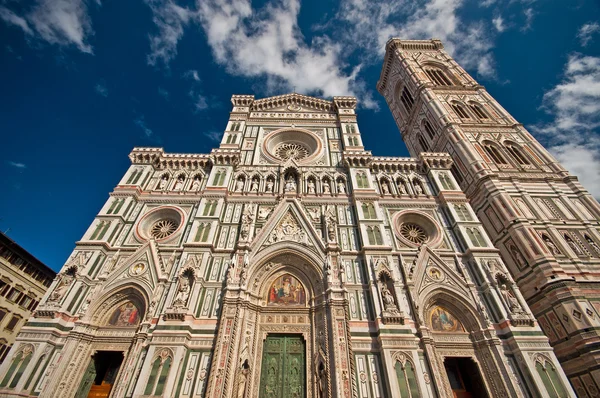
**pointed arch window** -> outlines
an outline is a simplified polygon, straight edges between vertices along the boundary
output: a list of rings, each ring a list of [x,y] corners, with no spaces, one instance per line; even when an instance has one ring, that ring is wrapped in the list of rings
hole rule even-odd
[[[439,179],[442,186],[445,190],[454,190],[457,188],[455,188],[453,183],[449,176],[445,173],[444,174],[443,172],[439,174]]]
[[[408,114],[411,110],[414,104],[414,100],[411,94],[405,86],[401,92],[400,99],[405,108]]]
[[[418,386],[416,379],[415,370],[413,364],[407,359],[403,358],[403,361],[399,360],[396,363],[395,368],[401,397],[417,398],[420,397]]]
[[[452,108],[459,117],[463,119],[470,119],[470,117],[463,105],[455,102],[456,103],[451,103],[451,106]]]
[[[360,188],[368,188],[368,182],[366,174],[363,172],[358,172],[356,173],[357,187]]]
[[[201,223],[198,227],[196,234],[194,238],[194,242],[206,242],[208,239],[209,234],[210,230],[210,223]]]
[[[224,183],[226,175],[227,174],[225,170],[218,170],[215,174],[215,176],[213,180],[213,185],[218,186],[222,186]]]
[[[527,158],[522,152],[520,148],[513,144],[510,143],[505,146],[509,153],[516,159],[519,164],[524,165],[530,165],[531,163]]]
[[[143,172],[142,170],[136,169],[135,169],[127,181],[126,184],[136,184]]]
[[[366,219],[376,219],[377,217],[376,211],[374,206],[373,203],[363,203],[362,206],[363,214]]]
[[[504,157],[497,148],[493,144],[489,143],[485,143],[484,142],[483,147],[486,152],[492,159],[495,163],[504,165],[508,164]]]
[[[452,84],[450,80],[443,71],[437,68],[430,68],[432,67],[425,69],[425,72],[429,78],[435,85],[442,86],[451,86]]]
[[[210,200],[212,201],[207,201],[204,208],[203,216],[214,216],[215,214],[218,202],[215,200]]]
[[[0,385],[0,387],[5,387],[14,388],[18,383],[29,363],[33,355],[33,347],[27,346],[16,354],[13,358],[10,366]]]
[[[472,221],[472,217],[466,205],[462,204],[456,204],[458,205],[454,205],[455,210],[460,221]]]
[[[367,228],[367,232],[368,240],[370,245],[383,245],[383,238],[380,230],[379,227],[375,226],[368,226]]]
[[[424,153],[429,151],[429,146],[421,134],[418,134],[418,137],[417,137],[419,145],[420,145]]]
[[[435,132],[430,123],[426,120],[424,120],[423,123],[423,127],[426,132],[431,140],[433,140],[435,136]]]
[[[474,103],[469,103],[469,106],[474,114],[480,119],[485,120],[489,119],[489,118],[485,112],[480,104]]]
[[[170,369],[172,361],[172,357],[168,349],[163,349],[159,355],[155,359],[152,363],[150,374],[145,390],[144,395],[162,395],[164,390],[165,385]]]
[[[550,361],[545,358],[537,358],[535,367],[548,393],[548,396],[554,398],[564,397],[568,395],[567,394],[560,380],[560,378],[556,371],[555,367]]]
[[[478,247],[483,247],[487,246],[486,242],[478,228],[466,228],[466,231],[469,238],[473,245],[473,246]]]

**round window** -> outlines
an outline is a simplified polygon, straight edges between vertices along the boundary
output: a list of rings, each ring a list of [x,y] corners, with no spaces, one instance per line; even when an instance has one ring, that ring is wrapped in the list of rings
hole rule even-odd
[[[402,211],[395,214],[393,218],[393,225],[396,236],[400,241],[410,247],[414,247],[426,244],[431,247],[439,245],[442,241],[442,235],[441,230],[437,222],[429,215],[423,212],[411,210],[409,211]]]
[[[422,227],[418,225],[413,223],[405,222],[400,225],[400,232],[403,237],[410,241],[414,243],[420,244],[424,243],[428,240],[428,236],[426,232]]]
[[[317,158],[321,155],[323,147],[320,140],[316,134],[308,130],[297,129],[291,130],[280,130],[272,132],[267,135],[263,143],[263,153],[272,161],[276,163],[292,159],[299,162],[306,163]]]
[[[181,230],[184,218],[183,212],[179,208],[168,206],[164,206],[152,210],[143,216],[136,229],[136,233],[142,240],[154,239],[158,241],[169,239]]]

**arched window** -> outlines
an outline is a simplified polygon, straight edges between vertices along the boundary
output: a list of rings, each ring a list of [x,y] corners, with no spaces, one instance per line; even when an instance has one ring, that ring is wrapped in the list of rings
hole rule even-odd
[[[424,152],[430,151],[429,150],[429,146],[421,134],[418,134],[417,138],[418,140],[418,142]]]
[[[451,86],[452,84],[450,80],[445,74],[443,71],[438,68],[433,67],[429,67],[425,69],[425,72],[433,84],[440,86]]]
[[[531,163],[523,153],[519,147],[511,143],[508,143],[505,147],[512,156],[516,159],[519,164],[524,165],[530,165]]]
[[[154,359],[149,377],[144,394],[145,395],[162,395],[164,388],[170,369],[172,361],[172,356],[170,350],[166,349],[163,349],[158,356]]]
[[[416,398],[420,397],[418,386],[416,379],[415,370],[413,364],[403,356],[402,359],[397,360],[395,367],[401,397],[405,397]]]
[[[485,247],[486,245],[485,239],[483,237],[478,228],[466,228],[467,235],[468,235],[474,247]]]
[[[208,238],[210,230],[210,223],[200,223],[198,227],[196,234],[194,238],[194,242],[206,242]]]
[[[217,201],[213,200],[214,201],[207,201],[204,208],[203,216],[214,216],[218,202],[217,204]]]
[[[462,204],[458,204],[454,205],[455,210],[460,221],[472,221],[472,217],[469,211],[468,210],[466,205]]]
[[[568,396],[565,390],[553,364],[545,357],[539,356],[536,361],[536,369],[548,393],[548,397],[556,398]]]
[[[500,164],[508,164],[504,157],[496,147],[496,146],[489,142],[483,142],[483,147],[486,152],[492,159],[495,163]]]
[[[370,245],[381,245],[383,244],[383,240],[380,229],[376,226],[368,226],[367,228],[367,232],[368,240]]]
[[[442,186],[445,190],[454,190],[457,188],[455,188],[453,183],[449,176],[446,173],[442,172],[438,175],[438,177]]]
[[[17,353],[13,358],[10,366],[0,385],[0,387],[5,387],[14,388],[18,383],[21,377],[29,363],[33,355],[33,346],[27,345]]]
[[[131,183],[135,184],[134,179],[136,182],[139,177],[139,174],[141,174],[141,170],[135,169],[128,179],[126,183],[126,184],[130,184]]]
[[[423,123],[423,128],[426,132],[431,140],[433,140],[435,136],[435,131],[427,120],[424,120]]]
[[[374,227],[375,244],[378,245],[383,245],[383,240],[380,228],[378,227]]]
[[[362,206],[363,214],[366,219],[376,219],[377,215],[373,204],[371,203],[363,203]]]
[[[470,119],[470,117],[469,115],[462,104],[455,102],[450,104],[453,109],[458,116],[463,119]]]
[[[400,99],[405,108],[408,114],[411,110],[414,104],[414,100],[411,94],[408,90],[407,87],[404,87],[401,92]]]
[[[222,186],[224,183],[226,175],[226,172],[223,170],[218,170],[215,174],[214,180],[213,181],[213,185],[218,186]]]
[[[485,112],[480,104],[475,103],[471,102],[470,104],[469,102],[469,106],[475,115],[480,119],[486,120],[489,119],[489,118]]]
[[[357,186],[359,188],[368,188],[368,180],[366,174],[363,172],[359,172],[356,174]]]

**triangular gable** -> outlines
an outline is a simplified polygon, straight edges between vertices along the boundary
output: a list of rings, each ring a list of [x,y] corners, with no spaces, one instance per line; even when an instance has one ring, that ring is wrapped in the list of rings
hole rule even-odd
[[[454,269],[447,264],[432,250],[428,246],[424,245],[421,250],[417,259],[417,264],[413,281],[417,295],[421,295],[422,292],[433,284],[438,285],[452,285],[452,287],[461,291],[466,298],[470,296],[465,279]]]
[[[318,232],[313,226],[311,222],[299,203],[294,198],[281,201],[270,216],[268,220],[259,233],[252,242],[251,247],[253,251],[264,246],[269,246],[275,243],[283,241],[293,241],[309,247],[315,248],[317,251],[324,250],[325,247]]]
[[[335,113],[335,107],[332,101],[328,101],[323,99],[304,95],[296,93],[282,95],[266,98],[254,101],[252,105],[252,111],[283,112],[304,113],[302,112],[317,113]]]
[[[165,273],[163,269],[162,261],[159,256],[155,241],[151,240],[140,247],[131,255],[123,261],[120,261],[116,268],[112,270],[108,276],[104,285],[106,290],[112,285],[116,284],[121,280],[125,278],[134,279],[141,284],[147,286],[150,292],[157,286],[158,280],[162,278]]]

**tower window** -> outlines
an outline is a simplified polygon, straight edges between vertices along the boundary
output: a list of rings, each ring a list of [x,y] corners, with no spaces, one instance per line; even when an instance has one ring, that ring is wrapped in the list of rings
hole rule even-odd
[[[419,134],[418,136],[418,140],[419,144],[423,150],[425,152],[429,151],[429,146],[425,140],[422,135]]]
[[[450,170],[454,177],[456,181],[460,184],[462,183],[464,179],[463,179],[462,175],[458,169],[453,163],[450,169]]]
[[[450,80],[445,74],[445,73],[438,69],[426,69],[425,71],[429,78],[435,85],[442,86],[451,86],[452,84]]]
[[[407,112],[410,113],[410,111],[414,104],[414,100],[412,96],[406,87],[404,87],[401,94],[401,101],[403,104]]]
[[[498,164],[508,164],[498,149],[494,146],[490,144],[484,144],[484,148],[486,152],[493,160],[495,162]]]
[[[521,149],[516,146],[512,144],[507,144],[506,148],[512,156],[516,159],[519,164],[524,165],[529,165],[532,163],[522,154]]]
[[[471,103],[469,106],[475,115],[480,119],[489,119],[485,112],[484,112],[482,108],[479,104]]]
[[[461,118],[466,119],[470,119],[470,116],[462,105],[458,103],[452,103],[451,106],[457,115]]]
[[[427,133],[430,139],[433,140],[435,136],[435,132],[430,124],[426,119],[424,122],[423,120],[423,127],[424,129]]]

